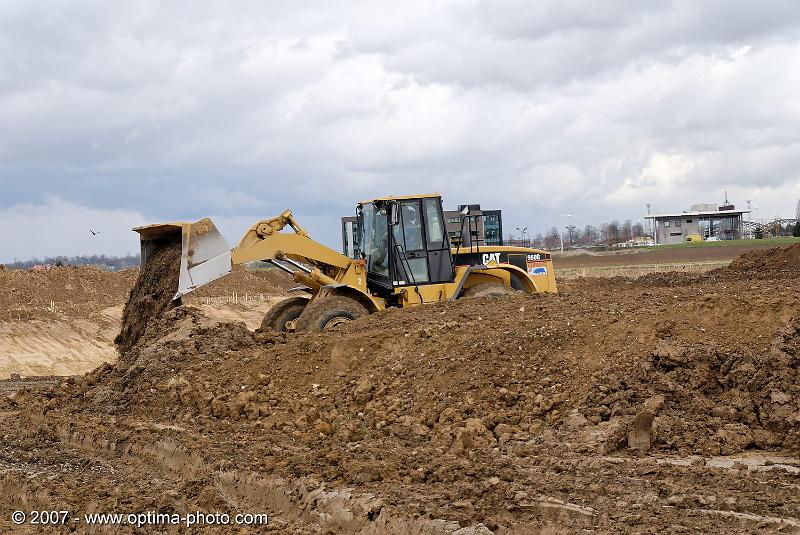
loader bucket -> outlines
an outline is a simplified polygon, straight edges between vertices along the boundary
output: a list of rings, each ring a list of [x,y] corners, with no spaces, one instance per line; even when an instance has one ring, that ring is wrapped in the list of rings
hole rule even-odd
[[[173,299],[177,299],[197,288],[230,273],[232,268],[230,246],[208,217],[194,223],[180,222],[149,225],[132,229],[140,234],[141,248],[141,265],[143,266],[156,249],[172,243],[181,243],[179,284]]]

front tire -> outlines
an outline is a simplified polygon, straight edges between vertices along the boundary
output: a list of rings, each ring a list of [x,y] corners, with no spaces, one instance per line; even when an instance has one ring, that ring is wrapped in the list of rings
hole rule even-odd
[[[362,304],[355,300],[344,296],[330,296],[315,300],[308,305],[296,323],[296,332],[318,332],[332,329],[341,324],[368,315],[368,311]]]
[[[271,330],[279,332],[286,332],[287,328],[285,323],[298,319],[301,315],[306,307],[309,303],[309,299],[302,297],[291,297],[280,302],[273,306],[267,313],[262,321],[261,330]]]

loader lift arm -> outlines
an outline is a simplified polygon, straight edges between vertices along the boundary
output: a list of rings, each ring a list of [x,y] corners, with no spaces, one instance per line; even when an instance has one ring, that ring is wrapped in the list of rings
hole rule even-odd
[[[324,286],[335,285],[341,282],[345,273],[353,267],[354,261],[340,253],[310,238],[306,232],[298,223],[290,210],[286,210],[278,216],[257,222],[246,231],[239,243],[232,251],[232,264],[239,264],[254,261],[265,261],[275,263],[275,260],[283,260],[298,268],[293,274],[296,281],[305,284],[315,291]],[[282,232],[288,225],[295,232]]]

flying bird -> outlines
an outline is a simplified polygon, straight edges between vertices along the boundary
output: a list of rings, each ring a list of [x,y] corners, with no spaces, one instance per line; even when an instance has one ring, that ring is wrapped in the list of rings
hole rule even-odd
[[[91,229],[89,229],[92,235],[95,236],[100,233],[99,231],[95,231]]]

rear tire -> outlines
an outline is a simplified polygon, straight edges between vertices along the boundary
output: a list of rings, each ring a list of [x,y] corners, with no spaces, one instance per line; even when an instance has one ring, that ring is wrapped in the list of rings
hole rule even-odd
[[[519,292],[507,286],[500,282],[486,282],[484,283],[480,283],[464,290],[461,295],[462,298],[472,298],[491,297],[496,298],[514,295]]]
[[[306,307],[309,303],[309,299],[301,297],[291,297],[280,302],[273,306],[266,314],[262,321],[261,330],[271,330],[279,332],[286,332],[286,323],[295,320],[300,317]]]
[[[307,306],[297,321],[296,326],[296,332],[318,332],[335,328],[339,324],[368,315],[368,310],[359,302],[351,298],[343,296],[329,296],[315,300]]]

